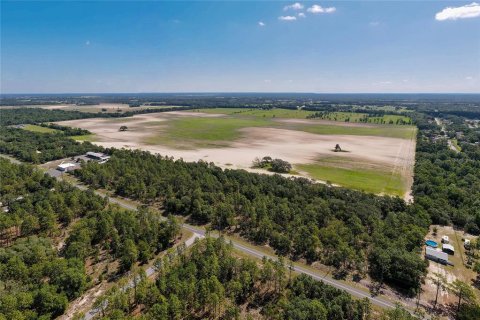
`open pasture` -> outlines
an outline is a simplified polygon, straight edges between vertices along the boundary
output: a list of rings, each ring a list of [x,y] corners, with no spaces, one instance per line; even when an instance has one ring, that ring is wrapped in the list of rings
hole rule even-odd
[[[185,111],[145,114],[119,119],[85,119],[60,122],[59,124],[86,129],[94,133],[93,142],[108,147],[141,149],[190,161],[204,160],[225,168],[235,168],[251,170],[252,162],[256,157],[270,156],[288,161],[294,166],[294,170],[300,174],[314,179],[369,192],[403,196],[408,194],[412,181],[416,128],[412,126],[378,125],[361,123],[336,122],[318,119],[305,119],[305,111],[289,110],[271,110],[275,117],[260,115],[266,110],[250,111],[254,114],[240,115],[235,112],[248,109],[203,109],[199,111]],[[332,152],[336,144],[340,145],[346,152]],[[118,131],[122,125],[129,127],[127,131]]]
[[[305,119],[309,116],[312,116],[318,112],[313,111],[286,109],[279,109],[277,108],[265,110],[260,109],[238,108],[215,108],[211,109],[197,109],[193,111],[214,114],[223,114],[238,117],[250,117],[273,118],[298,119]],[[325,112],[323,118],[313,118],[313,120],[324,120],[355,123],[360,122],[360,124],[365,117],[366,113],[354,112]],[[411,121],[409,117],[402,115],[388,115],[367,117],[366,119],[366,123],[380,124],[397,124],[397,121],[401,120],[407,122]]]
[[[24,130],[41,133],[53,133],[58,132],[60,131],[52,128],[50,128],[36,125],[28,124],[23,127]]]

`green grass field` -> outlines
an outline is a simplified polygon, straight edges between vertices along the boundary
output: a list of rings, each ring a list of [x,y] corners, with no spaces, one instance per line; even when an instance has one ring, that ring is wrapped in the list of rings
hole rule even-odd
[[[61,132],[60,130],[44,127],[36,125],[29,125],[31,124],[27,125],[22,129],[34,132],[43,133],[52,133]],[[90,134],[86,135],[70,136],[69,138],[79,141],[93,141],[95,135],[93,134]]]
[[[60,131],[55,129],[34,125],[28,124],[23,127],[24,130],[41,133],[53,133],[58,132]]]
[[[336,167],[335,165],[323,164],[321,162],[311,164],[299,164],[294,167],[305,172],[312,178],[329,182],[340,186],[376,194],[385,194],[403,197],[406,188],[405,183],[401,176],[386,170],[359,168],[346,168]]]
[[[271,125],[270,121],[262,119],[218,118],[184,117],[172,119],[160,127],[162,128],[152,136],[149,137],[144,141],[149,144],[161,144],[169,146],[173,146],[180,149],[185,149],[207,147],[225,147],[231,142],[241,137],[241,133],[240,129],[251,127],[258,127]]]
[[[216,114],[225,114],[225,117],[208,118],[204,117],[175,117],[166,122],[158,122],[159,129],[144,141],[149,144],[162,144],[179,148],[196,148],[210,146],[224,147],[230,142],[242,137],[240,129],[259,126],[300,131],[316,134],[339,135],[375,136],[408,139],[412,138],[416,132],[414,126],[378,125],[361,126],[357,125],[337,125],[333,122],[329,124],[321,123],[316,124],[306,123],[288,123],[277,121],[277,119],[303,119],[310,112],[306,111],[281,109],[259,110],[235,108],[218,108],[214,109],[202,109],[198,112]],[[128,122],[125,118],[120,121]]]
[[[403,125],[405,126],[384,125],[368,126],[363,127],[359,126],[341,126],[318,124],[320,125],[309,125],[295,126],[297,131],[298,130],[316,134],[345,135],[374,136],[397,138],[406,139],[410,139],[416,135],[416,127]]]
[[[83,135],[73,136],[69,137],[77,141],[94,141],[95,135],[96,134],[86,134],[88,135]]]
[[[216,114],[223,114],[238,117],[253,117],[272,118],[295,119],[306,119],[306,117],[315,113],[316,112],[301,110],[279,109],[276,108],[267,110],[240,108],[213,108],[211,109],[198,109],[193,111],[198,112]],[[365,114],[356,112],[333,112],[325,114],[324,120],[345,122],[346,119],[353,123],[360,122],[360,119],[364,118]],[[401,115],[385,115],[381,117],[368,117],[368,123],[377,124],[390,124],[391,120],[396,125],[397,120],[410,121],[409,117]],[[319,119],[321,118],[314,118],[311,120]]]
[[[198,112],[213,114],[223,114],[238,117],[275,118],[305,119],[307,115],[313,114],[315,112],[299,110],[278,109],[262,110],[258,109],[238,108],[213,108],[211,109],[198,109],[193,111]]]

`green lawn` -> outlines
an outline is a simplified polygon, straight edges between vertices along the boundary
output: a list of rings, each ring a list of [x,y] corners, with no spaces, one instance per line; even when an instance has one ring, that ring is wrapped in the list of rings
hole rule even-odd
[[[402,197],[406,190],[405,183],[400,175],[392,173],[388,171],[370,169],[354,168],[340,168],[333,165],[324,165],[320,163],[316,163],[314,164],[299,164],[294,167],[305,172],[312,178],[329,182],[344,187],[371,193],[378,194],[382,193]]]
[[[180,148],[189,149],[203,147],[221,147],[226,146],[231,142],[241,137],[241,133],[240,129],[244,128],[264,126],[272,125],[270,121],[258,118],[245,119],[237,118],[211,118],[189,117],[183,117],[170,120],[164,125],[160,126],[160,129],[153,135],[147,138],[145,142],[151,144],[162,144],[172,146],[176,148]]]
[[[95,134],[86,134],[88,135],[83,135],[73,136],[69,137],[77,141],[94,141]]]
[[[59,132],[59,130],[54,129],[35,125],[27,124],[29,125],[25,125],[23,129],[26,130],[34,132],[43,133],[52,133]]]
[[[194,110],[202,113],[219,114],[231,115],[237,117],[248,117],[271,118],[280,118],[301,119],[305,119],[307,115],[315,113],[311,111],[298,110],[280,109],[260,110],[262,109],[236,108],[213,108],[211,109],[202,109]]]

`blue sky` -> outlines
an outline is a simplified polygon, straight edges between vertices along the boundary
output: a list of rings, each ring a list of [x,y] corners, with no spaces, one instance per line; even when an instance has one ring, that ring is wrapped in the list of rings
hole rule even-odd
[[[163,2],[157,1],[127,2],[123,1],[55,2],[15,2],[1,1],[1,93],[154,92],[338,92],[342,93],[371,92],[480,92],[480,5],[469,1],[311,1],[307,2],[253,1],[196,2],[176,1]]]

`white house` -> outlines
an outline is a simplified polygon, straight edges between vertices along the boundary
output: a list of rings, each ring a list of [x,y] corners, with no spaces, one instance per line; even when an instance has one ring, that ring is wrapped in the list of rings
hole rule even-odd
[[[455,249],[454,251],[454,247],[450,244],[443,244],[442,247],[442,251],[448,254],[454,255]]]
[[[70,171],[77,167],[76,166],[76,165],[72,163],[61,163],[61,164],[57,166],[57,170],[64,172]]]

